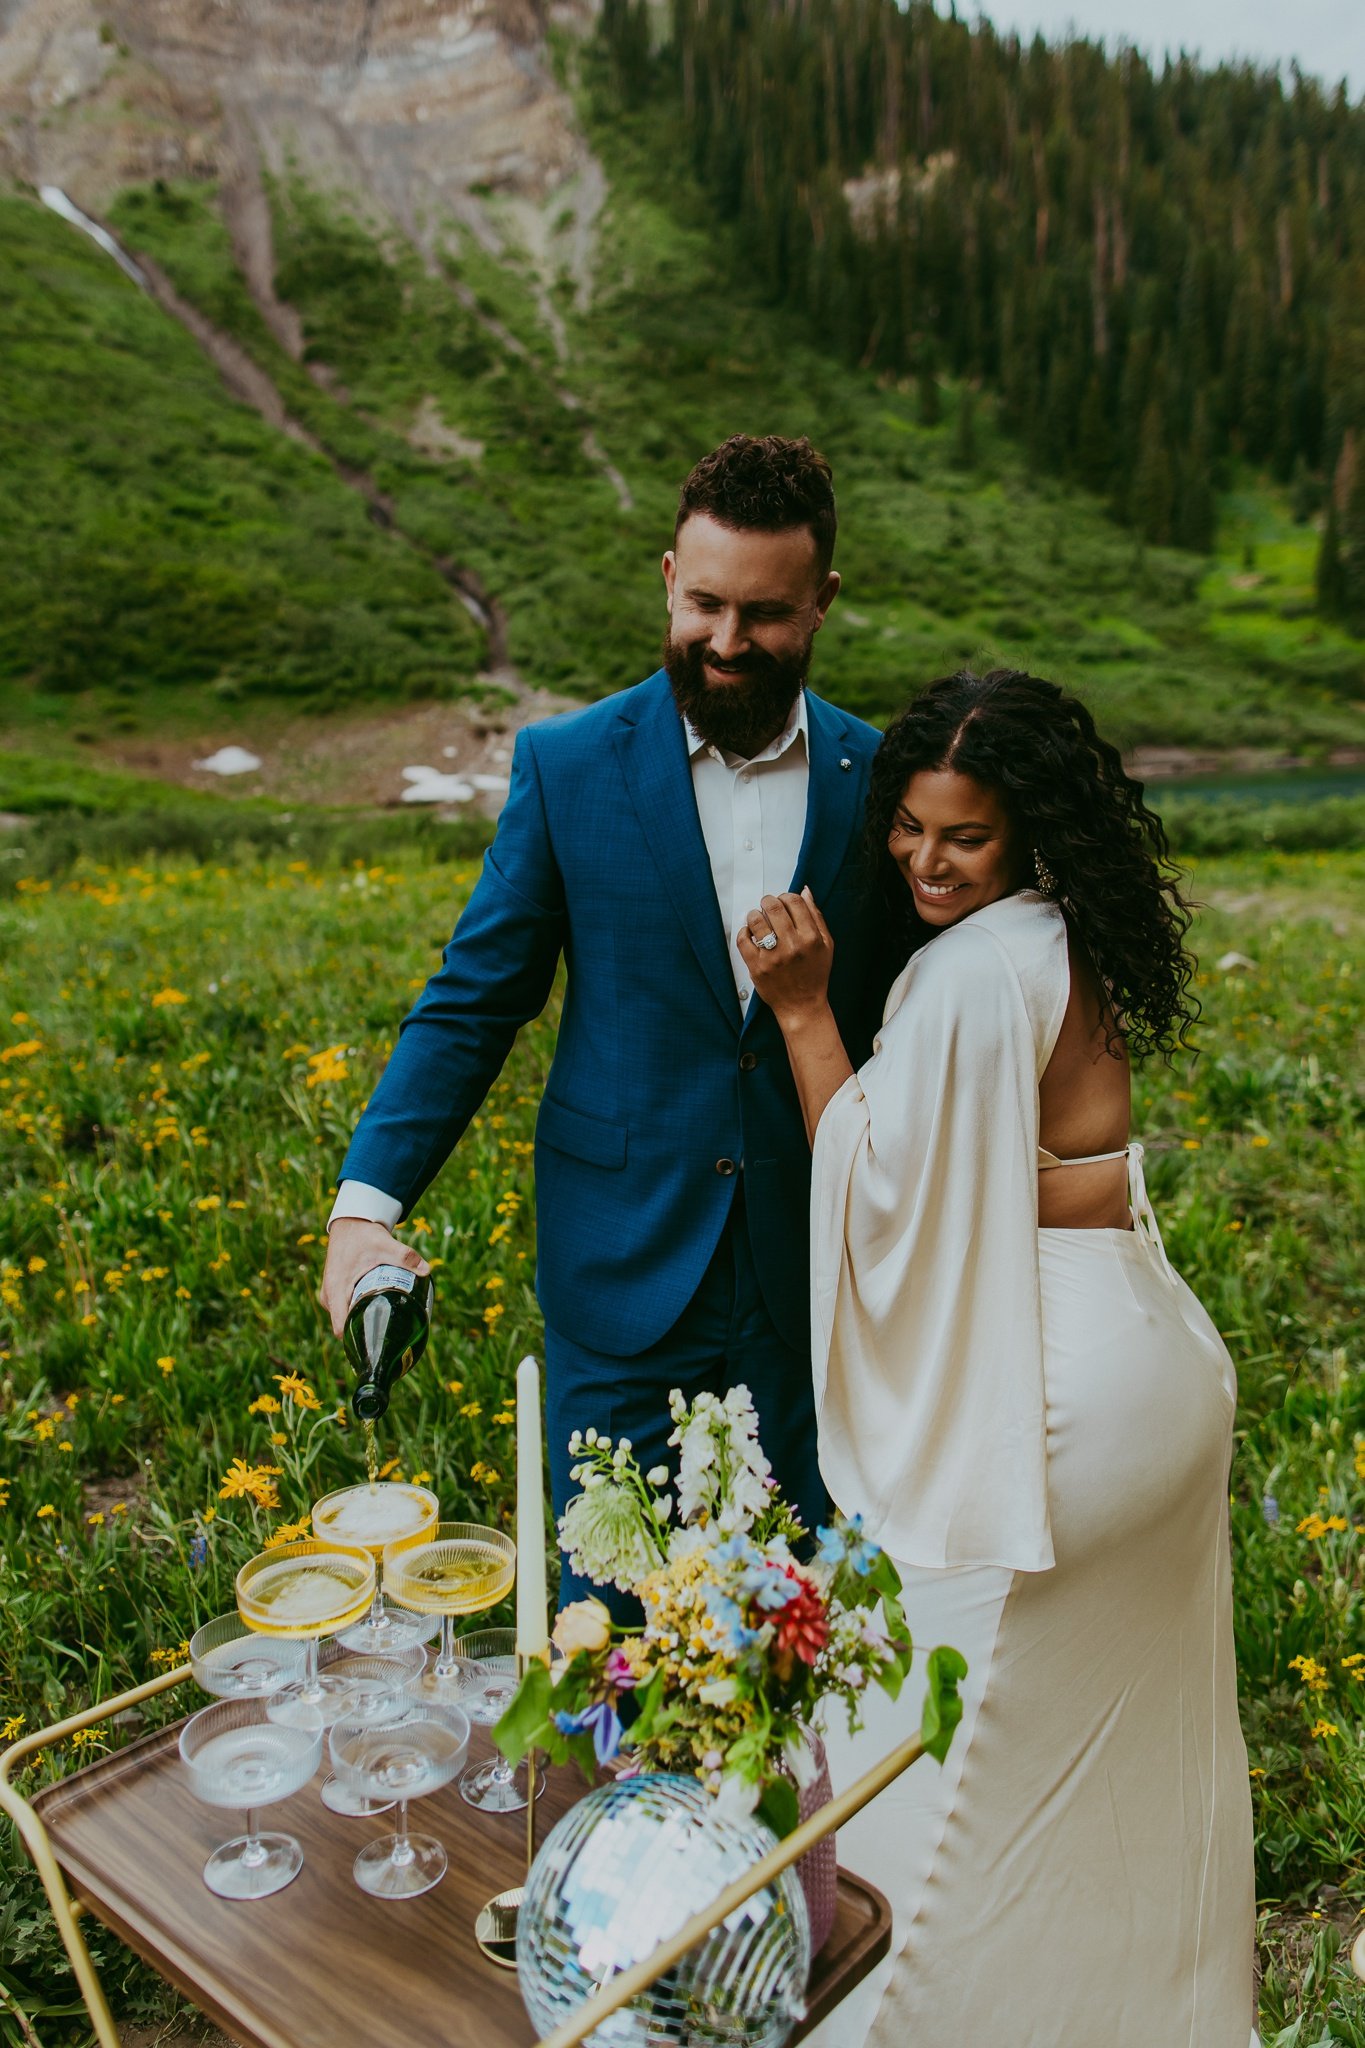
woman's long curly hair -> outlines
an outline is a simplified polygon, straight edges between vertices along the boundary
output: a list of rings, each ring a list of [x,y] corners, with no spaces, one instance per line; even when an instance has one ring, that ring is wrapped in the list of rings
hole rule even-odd
[[[1118,751],[1099,737],[1089,710],[1054,684],[1018,671],[999,668],[981,676],[965,671],[934,681],[887,728],[872,767],[865,822],[865,853],[900,963],[931,936],[888,849],[892,821],[912,776],[921,771],[951,769],[1000,794],[1031,886],[1036,856],[1055,879],[1055,892],[1068,924],[1093,965],[1111,1016],[1111,1050],[1122,1040],[1135,1056],[1173,1053],[1200,1012],[1190,989],[1194,963],[1183,942],[1192,914],[1180,891],[1161,822],[1144,801],[1142,785],[1125,773]]]

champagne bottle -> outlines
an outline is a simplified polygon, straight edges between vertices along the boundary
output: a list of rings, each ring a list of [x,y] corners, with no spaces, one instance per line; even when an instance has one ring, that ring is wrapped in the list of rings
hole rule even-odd
[[[351,1407],[358,1420],[372,1423],[385,1413],[393,1386],[422,1356],[429,1337],[434,1288],[431,1278],[394,1265],[380,1265],[361,1276],[354,1288],[343,1331],[343,1344],[357,1379],[351,1395]]]

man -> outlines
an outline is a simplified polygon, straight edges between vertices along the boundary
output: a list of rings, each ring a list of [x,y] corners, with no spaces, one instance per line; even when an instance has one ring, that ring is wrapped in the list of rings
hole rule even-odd
[[[501,1069],[520,1026],[544,1008],[562,952],[569,968],[557,1048],[536,1125],[538,1292],[546,1323],[547,1437],[556,1514],[571,1491],[567,1440],[575,1427],[629,1437],[645,1468],[668,1461],[668,1393],[751,1387],[773,1471],[810,1526],[827,1511],[816,1459],[808,1322],[808,1146],[780,1030],[751,987],[734,935],[747,910],[768,896],[809,884],[836,944],[830,997],[855,1060],[865,1057],[881,1009],[860,862],[860,824],[876,730],[805,691],[812,644],[839,589],[830,468],[807,442],[739,435],[700,462],[682,487],[673,546],[662,559],[669,620],[663,671],[581,712],[524,729],[517,738],[508,798],[481,876],[436,973],[411,1012],[348,1149],[331,1224],[322,1298],[339,1333],[356,1279],[378,1263],[425,1264],[389,1234],[445,1162]],[[565,1569],[562,1602],[584,1590]]]

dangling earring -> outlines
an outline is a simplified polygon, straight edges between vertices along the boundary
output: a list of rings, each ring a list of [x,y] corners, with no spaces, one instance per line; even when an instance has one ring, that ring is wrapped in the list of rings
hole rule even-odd
[[[1058,895],[1058,884],[1055,876],[1036,848],[1033,857],[1038,891],[1044,898],[1053,899]]]

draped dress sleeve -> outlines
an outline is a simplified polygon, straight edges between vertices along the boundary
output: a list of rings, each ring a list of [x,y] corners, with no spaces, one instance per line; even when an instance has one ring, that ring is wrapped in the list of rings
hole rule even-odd
[[[1066,927],[1059,908],[1032,891],[1020,891],[949,927],[915,955],[892,989],[871,1059],[831,1100],[820,1121],[814,1145],[812,1204],[812,1333],[820,1467],[831,1496],[901,1563],[930,1568],[994,1564],[1032,1573],[1054,1565],[1047,1492],[1046,1420],[1037,1235],[1038,1085],[1060,1030],[1069,991]]]

